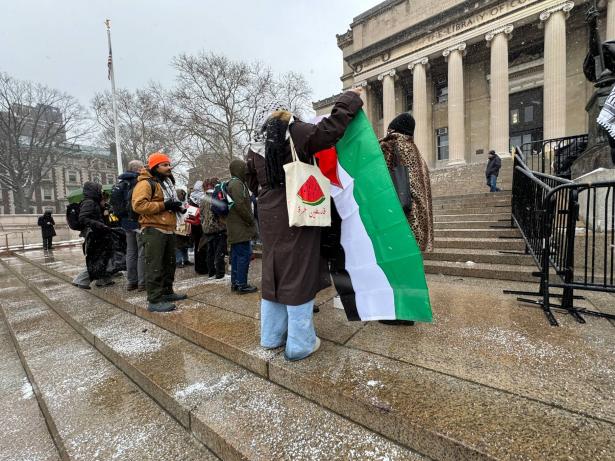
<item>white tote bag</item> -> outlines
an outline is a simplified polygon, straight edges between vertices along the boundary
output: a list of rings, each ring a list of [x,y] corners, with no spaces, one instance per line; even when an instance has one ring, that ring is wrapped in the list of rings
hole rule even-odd
[[[289,219],[289,226],[304,226],[327,227],[331,225],[330,187],[330,181],[323,175],[318,166],[302,162],[298,159],[292,136],[290,142],[292,157],[292,162],[284,165],[287,203]]]

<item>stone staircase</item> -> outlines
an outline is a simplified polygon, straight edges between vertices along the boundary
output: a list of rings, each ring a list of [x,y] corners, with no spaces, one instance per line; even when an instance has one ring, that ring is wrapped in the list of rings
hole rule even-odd
[[[120,286],[84,291],[70,285],[71,276],[82,268],[80,259],[48,260],[20,255],[0,259],[0,312],[25,372],[15,374],[16,383],[22,381],[26,373],[42,413],[33,415],[33,433],[24,427],[20,436],[27,440],[38,431],[49,459],[139,459],[173,460],[210,459],[237,460],[471,460],[549,459],[610,459],[615,450],[615,426],[608,407],[601,417],[590,417],[572,405],[567,388],[562,403],[549,404],[524,391],[506,391],[495,385],[485,385],[438,370],[437,362],[419,365],[372,352],[356,338],[364,324],[347,322],[341,311],[326,306],[314,319],[322,342],[321,352],[306,361],[287,363],[279,350],[265,351],[258,346],[258,294],[232,297],[217,284],[197,277],[178,279],[176,289],[190,295],[177,312],[162,315],[146,312],[144,294],[127,294]],[[318,295],[317,304],[323,306],[335,295],[329,290]],[[392,328],[382,332],[405,336],[413,332]],[[497,257],[496,250],[483,250],[484,261]],[[446,248],[451,256],[466,249]],[[50,450],[50,438],[56,444],[57,454]],[[44,419],[51,438],[40,422]],[[13,368],[20,368],[14,356]]]
[[[525,246],[518,229],[511,227],[511,192],[500,192],[434,197],[433,203],[435,242],[433,252],[425,254],[424,261],[426,273],[463,277],[471,277],[528,282],[536,281],[532,274],[536,269],[532,258],[524,253]]]

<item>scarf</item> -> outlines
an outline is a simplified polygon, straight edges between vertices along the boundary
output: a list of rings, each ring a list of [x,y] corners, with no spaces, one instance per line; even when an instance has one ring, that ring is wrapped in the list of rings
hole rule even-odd
[[[266,147],[266,129],[265,125],[270,116],[274,113],[281,111],[288,112],[288,110],[283,103],[274,100],[264,106],[256,116],[255,124],[250,141],[250,149],[254,152],[263,157],[265,157]]]
[[[597,120],[598,124],[607,131],[612,138],[615,138],[615,86],[609,95],[606,100]]]
[[[158,178],[163,192],[164,200],[165,201],[172,199],[172,200],[179,201],[175,187],[173,183],[170,179],[166,179]],[[183,222],[184,218],[183,214],[179,212],[176,212],[177,222]]]

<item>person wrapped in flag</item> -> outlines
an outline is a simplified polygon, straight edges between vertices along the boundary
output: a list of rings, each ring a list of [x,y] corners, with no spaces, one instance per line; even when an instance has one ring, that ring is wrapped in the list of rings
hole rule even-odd
[[[265,109],[256,126],[260,128],[251,145],[247,158],[249,187],[258,197],[260,235],[263,247],[262,261],[261,346],[268,348],[277,348],[285,345],[285,357],[290,360],[300,360],[310,355],[320,347],[320,341],[316,335],[313,322],[314,299],[318,291],[330,285],[330,279],[326,260],[320,256],[321,227],[289,227],[285,182],[284,164],[291,162],[292,156],[288,138],[292,137],[299,159],[304,162],[310,162],[315,153],[333,146],[340,139],[356,114],[360,112],[362,104],[358,89],[341,94],[330,116],[316,125],[297,120],[283,107],[275,105]]]
[[[331,228],[324,232],[323,244],[329,263],[332,278],[348,319],[352,321],[375,320],[398,323],[417,321],[431,322],[432,316],[421,251],[399,201],[382,149],[367,117],[361,110],[355,117],[336,146],[316,154],[321,169],[331,182],[331,195],[334,205]],[[428,237],[424,243],[427,248]]]

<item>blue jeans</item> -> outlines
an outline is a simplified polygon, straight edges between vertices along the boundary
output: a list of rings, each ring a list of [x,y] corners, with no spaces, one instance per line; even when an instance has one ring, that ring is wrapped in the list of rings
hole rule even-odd
[[[497,180],[497,176],[493,175],[490,175],[487,179],[487,184],[490,188],[490,192],[498,192],[501,190],[496,186]]]
[[[242,287],[247,285],[247,280],[250,261],[252,253],[251,242],[247,241],[248,242],[243,242],[231,244],[231,285],[233,286]]]
[[[187,247],[183,247],[185,248],[180,248],[176,249],[175,254],[176,264],[184,264],[188,262],[189,262],[188,249]]]
[[[300,360],[310,355],[314,350],[316,343],[316,335],[313,322],[313,312],[314,300],[298,306],[286,305],[262,299],[261,304],[261,346],[268,349],[276,348],[285,345],[285,357],[289,360]]]

